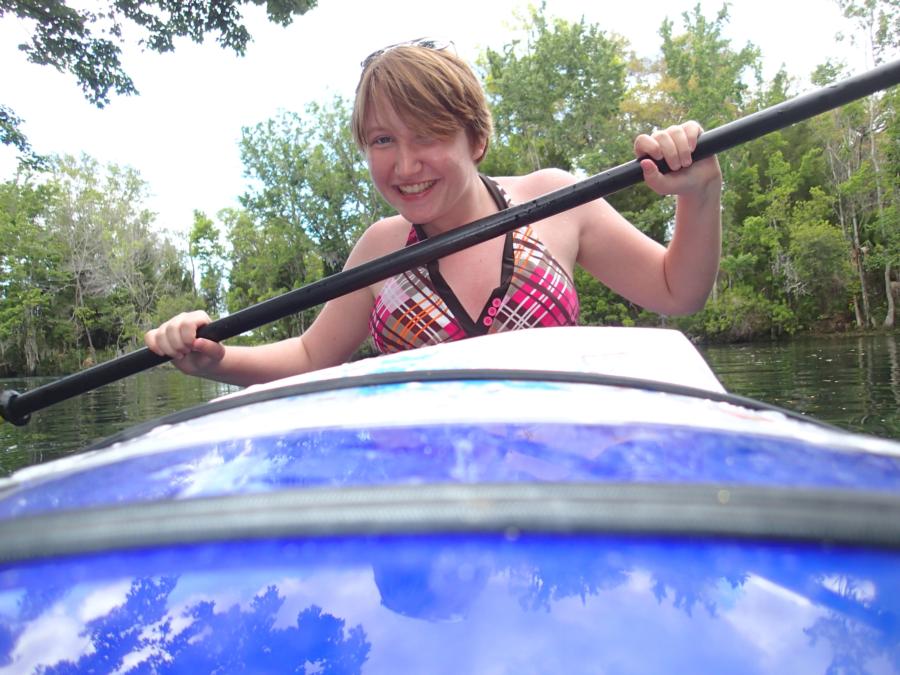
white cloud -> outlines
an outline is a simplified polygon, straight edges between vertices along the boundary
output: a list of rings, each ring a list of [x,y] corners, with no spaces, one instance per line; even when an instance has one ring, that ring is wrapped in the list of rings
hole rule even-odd
[[[72,612],[65,602],[61,602],[28,624],[23,633],[19,636],[11,655],[12,663],[6,668],[0,667],[0,675],[34,672],[40,666],[52,665],[66,660],[76,661],[83,655],[89,653],[93,650],[90,637],[82,632],[84,624]]]
[[[123,579],[89,593],[82,602],[77,612],[79,620],[86,623],[100,617],[106,616],[116,608],[125,604],[132,585],[132,579]]]

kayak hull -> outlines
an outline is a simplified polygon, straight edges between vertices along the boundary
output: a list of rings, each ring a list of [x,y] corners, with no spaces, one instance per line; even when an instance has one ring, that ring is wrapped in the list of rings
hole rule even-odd
[[[0,672],[671,672],[898,672],[900,668],[900,452],[896,443],[845,432],[727,394],[677,333],[541,330],[373,360],[260,388],[130,430],[75,456],[18,472],[0,485]],[[523,369],[520,354],[543,354],[554,344],[568,347]],[[656,344],[654,359],[628,350],[629,344]]]

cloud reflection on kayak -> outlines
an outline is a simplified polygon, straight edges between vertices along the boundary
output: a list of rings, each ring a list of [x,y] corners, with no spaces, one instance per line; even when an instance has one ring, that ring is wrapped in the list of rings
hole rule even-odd
[[[896,672],[898,651],[890,636],[900,609],[896,572],[887,556],[806,546],[636,540],[596,537],[430,537],[300,540],[179,547],[147,553],[75,558],[53,564],[11,567],[0,573],[0,673],[137,672],[598,672],[689,672],[702,664],[706,671],[742,673],[854,671]]]

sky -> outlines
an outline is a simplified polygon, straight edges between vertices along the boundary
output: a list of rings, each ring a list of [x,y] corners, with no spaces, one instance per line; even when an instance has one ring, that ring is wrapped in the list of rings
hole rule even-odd
[[[157,213],[156,227],[183,236],[191,227],[195,208],[213,216],[224,207],[235,207],[246,186],[238,146],[242,127],[256,125],[284,111],[301,112],[307,103],[330,100],[335,94],[351,97],[358,79],[360,60],[384,45],[423,36],[452,40],[459,54],[472,63],[484,47],[499,49],[520,33],[518,16],[527,15],[528,0],[457,0],[440,3],[405,0],[318,0],[320,5],[285,28],[266,22],[264,10],[252,6],[244,11],[253,41],[242,58],[218,46],[211,37],[202,46],[183,39],[174,52],[162,55],[127,47],[122,63],[138,88],[139,96],[117,97],[101,110],[86,102],[73,76],[28,63],[15,46],[28,39],[27,25],[10,16],[0,18],[0,100],[25,121],[22,127],[38,154],[88,154],[101,162],[133,167],[149,185],[148,208]],[[768,78],[782,65],[799,80],[797,93],[810,89],[803,78],[828,57],[842,58],[855,74],[867,68],[862,49],[835,40],[836,32],[849,30],[834,0],[732,0],[726,35],[736,50],[751,42],[761,49]],[[700,4],[706,16],[713,19],[723,2],[706,0],[546,0],[546,15],[576,21],[581,18],[626,37],[639,57],[659,55],[659,27],[668,16],[681,28],[681,14]],[[0,181],[14,177],[16,162],[12,149],[0,147]]]

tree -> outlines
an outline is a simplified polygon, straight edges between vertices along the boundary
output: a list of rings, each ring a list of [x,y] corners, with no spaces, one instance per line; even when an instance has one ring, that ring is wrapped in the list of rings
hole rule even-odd
[[[64,0],[38,0],[31,2],[0,0],[0,18],[9,13],[33,28],[30,39],[19,46],[30,62],[41,65],[50,65],[61,71],[73,74],[89,102],[100,107],[110,103],[110,91],[120,95],[138,94],[135,84],[122,67],[121,56],[126,28],[139,30],[143,36],[138,42],[143,48],[160,53],[174,50],[176,37],[187,37],[200,44],[208,33],[215,33],[221,46],[243,56],[251,37],[242,20],[240,9],[245,4],[265,5],[270,20],[284,26],[316,5],[316,0],[199,0],[191,2],[172,2],[168,0],[107,0],[95,11],[71,5]],[[28,159],[33,159],[27,139],[19,130],[20,120],[10,108],[0,105],[0,142],[15,147]]]
[[[242,204],[264,228],[270,223],[302,231],[314,246],[324,266],[325,275],[341,271],[355,241],[365,228],[387,212],[387,207],[370,182],[366,165],[351,136],[349,103],[337,96],[328,105],[313,103],[307,106],[303,114],[283,113],[252,128],[244,128],[240,145],[245,174],[254,182],[241,199]]]
[[[29,141],[19,128],[23,121],[11,109],[4,105],[0,104],[0,145],[6,145],[11,146],[17,150],[20,158],[20,162],[27,167],[37,167],[42,165],[43,159],[34,153]]]
[[[301,228],[290,227],[284,220],[268,221],[258,224],[247,210],[224,209],[217,215],[225,226],[230,251],[228,285],[226,296],[226,306],[229,312],[234,312],[284,293],[299,286],[319,279],[322,275],[321,261],[313,254],[313,246]],[[253,332],[253,342],[266,342],[283,339],[300,334],[310,325],[318,312],[311,309],[262,326]]]
[[[866,210],[863,192],[867,190],[866,182],[851,178],[861,175],[863,159],[860,149],[860,128],[863,115],[862,103],[856,101],[818,118],[816,125],[825,153],[828,168],[827,185],[836,196],[834,213],[848,244],[848,253],[858,281],[852,300],[857,328],[870,325],[872,318],[869,286],[866,276],[866,252],[870,249],[866,244],[863,230]],[[826,63],[818,67],[813,75],[813,83],[824,85],[837,79],[842,72],[839,67]]]
[[[202,212],[194,210],[194,224],[189,236],[189,253],[194,277],[199,276],[199,294],[204,304],[206,311],[211,315],[217,315],[223,307],[224,303],[222,284],[223,280],[223,263],[224,249],[219,240],[219,232],[213,221]]]
[[[733,119],[746,110],[749,87],[745,79],[748,70],[758,84],[760,77],[760,52],[755,46],[748,44],[737,52],[732,49],[729,41],[722,36],[728,20],[728,4],[724,5],[713,22],[704,17],[698,4],[691,13],[685,12],[682,16],[686,31],[677,37],[673,33],[673,22],[666,18],[659,33],[663,39],[662,51],[665,64],[664,78],[660,84],[677,106],[681,116],[696,119],[707,128],[713,128]]]
[[[53,159],[39,181],[27,172],[0,186],[0,372],[12,375],[58,372],[80,367],[85,362],[97,361],[100,350],[116,353],[135,346],[155,315],[161,297],[183,298],[186,291],[193,297],[193,285],[175,248],[148,228],[153,215],[142,206],[147,187],[134,170],[110,165],[102,168],[91,157]]]
[[[82,634],[92,647],[75,659],[41,664],[39,672],[49,675],[82,672],[123,672],[172,673],[323,672],[360,673],[368,658],[371,644],[362,625],[347,625],[346,621],[313,604],[299,611],[293,623],[285,626],[277,625],[278,613],[286,600],[275,585],[268,586],[253,598],[248,607],[236,605],[219,607],[213,600],[201,599],[178,607],[172,597],[180,580],[175,576],[133,579],[124,603],[85,622]],[[184,626],[179,630],[173,629],[176,623]]]
[[[46,185],[34,185],[27,176],[18,176],[16,180],[0,184],[0,374],[13,375],[36,372],[39,366],[50,359],[59,342],[69,342],[73,337],[72,324],[66,311],[67,305],[64,293],[67,282],[61,264],[63,254],[61,244],[41,223],[44,203],[51,197],[52,188]]]
[[[900,271],[900,208],[900,186],[897,179],[900,174],[900,88],[893,88],[884,96],[883,103],[886,112],[883,145],[885,156],[885,174],[894,178],[889,184],[889,204],[884,213],[883,230],[886,236],[883,245],[876,254],[885,256],[884,267]],[[900,279],[890,282],[890,296],[895,303],[900,301]]]
[[[812,217],[798,217],[792,228],[787,260],[790,266],[787,273],[792,285],[792,290],[800,303],[797,312],[803,320],[810,322],[825,318],[839,316],[844,312],[849,289],[853,280],[853,272],[846,254],[846,244],[840,229],[827,221],[808,214]]]
[[[309,104],[303,114],[285,113],[243,131],[240,146],[246,176],[252,180],[241,200],[244,210],[223,210],[218,216],[225,222],[231,251],[227,304],[229,311],[235,311],[283,293],[341,270],[356,239],[367,226],[388,212],[388,208],[369,180],[366,165],[350,134],[349,103],[337,96],[327,104]],[[254,339],[263,340],[281,339],[302,333],[316,315],[316,310],[307,310],[254,331]]]
[[[532,8],[527,21],[522,27],[526,37],[514,40],[499,51],[487,49],[479,61],[484,74],[485,88],[495,121],[495,144],[485,161],[485,171],[490,173],[517,174],[548,167],[590,171],[618,160],[630,144],[630,138],[624,146],[618,126],[619,106],[625,94],[628,59],[624,38],[604,33],[596,24],[546,19],[543,5],[538,9]]]
[[[897,248],[896,221],[892,216],[896,214],[896,205],[900,197],[900,187],[896,172],[885,171],[882,165],[884,151],[879,147],[878,140],[890,114],[882,102],[893,100],[885,95],[867,97],[866,102],[866,128],[863,130],[874,191],[877,225],[876,255],[874,259],[883,269],[884,294],[886,307],[884,328],[893,328],[895,323],[895,308],[892,271],[900,262],[900,252]],[[900,46],[900,7],[896,0],[838,0],[838,4],[846,18],[853,21],[873,62],[878,65],[893,57]]]
[[[55,160],[51,181],[55,188],[55,198],[47,203],[45,215],[47,225],[64,243],[63,267],[69,277],[73,295],[72,319],[84,341],[92,360],[96,359],[97,338],[102,346],[120,349],[127,345],[133,345],[148,322],[159,294],[166,292],[165,267],[159,255],[159,242],[150,230],[153,214],[143,207],[148,187],[133,169],[109,165],[103,168],[92,158],[84,156],[77,160],[69,156]]]

